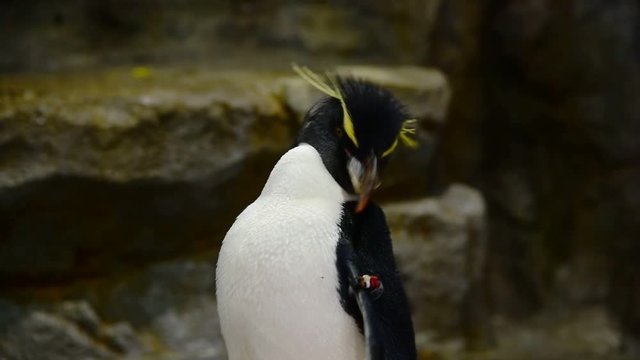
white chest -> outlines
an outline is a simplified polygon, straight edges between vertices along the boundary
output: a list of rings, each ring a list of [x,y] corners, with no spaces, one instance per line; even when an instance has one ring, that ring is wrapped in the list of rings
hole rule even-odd
[[[221,325],[230,360],[251,359],[362,359],[364,352],[363,339],[353,319],[343,311],[337,289],[336,248],[338,240],[342,201],[335,193],[315,196],[291,196],[263,191],[262,196],[242,213],[226,235],[219,257],[217,269],[217,294]]]

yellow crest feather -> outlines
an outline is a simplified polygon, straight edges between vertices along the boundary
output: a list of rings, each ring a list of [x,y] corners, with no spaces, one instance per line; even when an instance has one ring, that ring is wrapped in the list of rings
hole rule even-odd
[[[417,119],[409,119],[404,121],[401,129],[399,137],[402,142],[407,146],[411,148],[417,148],[419,144],[413,137],[416,133],[417,129]]]
[[[343,111],[343,127],[345,132],[357,148],[359,146],[357,140],[352,119],[350,115],[344,98],[340,92],[339,88],[334,79],[327,73],[325,77],[329,80],[330,84],[328,84],[323,80],[321,76],[317,74],[305,66],[301,67],[296,64],[292,64],[292,67],[295,72],[306,81],[320,91],[331,97],[338,99],[340,101]]]
[[[398,138],[395,139],[395,140],[389,148],[383,153],[381,157],[383,157],[383,158],[391,154],[396,148],[398,144]]]
[[[321,77],[305,66],[300,68],[297,64],[292,64],[292,67],[295,72],[306,81],[317,89],[329,96],[337,99],[341,100],[342,96],[337,89],[332,89],[327,83],[323,81]]]

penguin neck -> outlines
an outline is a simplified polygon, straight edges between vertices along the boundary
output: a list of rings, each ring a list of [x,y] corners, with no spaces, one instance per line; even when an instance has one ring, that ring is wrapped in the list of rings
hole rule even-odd
[[[261,193],[261,197],[272,196],[290,199],[306,199],[319,198],[336,201],[341,203],[350,199],[350,195],[346,193],[334,179],[325,167],[317,150],[309,144],[303,143],[293,148],[282,156],[273,169]]]

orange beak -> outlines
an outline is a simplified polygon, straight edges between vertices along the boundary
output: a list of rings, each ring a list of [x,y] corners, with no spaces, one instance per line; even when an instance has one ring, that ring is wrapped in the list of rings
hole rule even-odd
[[[348,168],[349,174],[355,191],[359,196],[358,202],[355,209],[355,213],[361,213],[367,206],[371,193],[379,184],[377,169],[377,158],[372,154],[367,159],[364,165],[354,157],[349,159]]]

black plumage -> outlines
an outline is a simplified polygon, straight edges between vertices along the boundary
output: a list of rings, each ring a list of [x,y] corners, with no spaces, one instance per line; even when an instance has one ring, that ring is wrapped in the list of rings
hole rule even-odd
[[[355,135],[359,144],[358,148],[344,133],[343,124],[343,109],[339,100],[332,97],[327,97],[315,104],[308,112],[302,127],[295,141],[294,146],[304,143],[310,144],[320,153],[325,166],[340,185],[350,193],[354,191],[347,172],[345,151],[362,160],[373,152],[379,159],[379,168],[381,172],[389,159],[381,156],[397,139],[403,124],[409,117],[404,107],[389,91],[369,82],[349,77],[342,78],[338,77],[336,81],[344,98],[354,126]]]
[[[337,263],[340,285],[339,290],[344,309],[354,318],[363,333],[365,326],[364,320],[369,321],[372,333],[367,340],[372,359],[401,360],[416,359],[415,337],[411,317],[409,304],[394,259],[390,234],[384,214],[376,204],[370,203],[362,213],[356,214],[354,210],[355,203],[349,202],[344,205],[342,221],[340,225],[341,235],[337,250]],[[360,274],[374,274],[378,276],[384,287],[383,293],[376,299],[365,289],[354,289],[354,281],[351,266],[355,267]],[[365,306],[359,305],[354,296],[354,291],[359,291],[365,298]]]
[[[403,122],[409,118],[405,109],[399,101],[387,90],[371,83],[356,78],[338,78],[337,83],[343,96],[354,125],[354,130],[359,146],[355,147],[351,142],[347,142],[350,151],[358,158],[362,159],[369,155],[369,150],[379,157],[392,145],[401,129]]]

